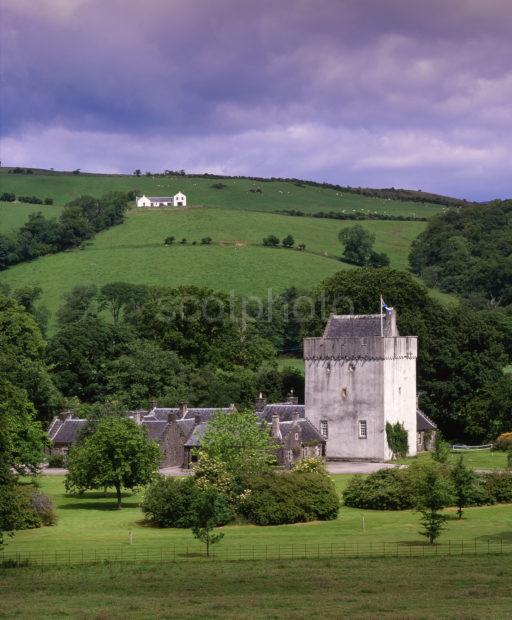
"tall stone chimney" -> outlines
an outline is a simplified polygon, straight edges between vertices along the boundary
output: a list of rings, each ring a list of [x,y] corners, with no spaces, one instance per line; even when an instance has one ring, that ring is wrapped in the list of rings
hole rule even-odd
[[[177,420],[177,414],[174,412],[170,412],[172,413],[168,413],[167,418],[168,423],[175,423]]]
[[[142,424],[141,423],[141,412],[139,411],[135,411],[133,414],[133,421],[138,425]]]
[[[263,410],[267,403],[267,401],[266,396],[265,398],[261,392],[260,391],[259,397],[256,399],[255,404],[255,408],[256,412],[259,412]]]
[[[298,397],[294,395],[293,387],[288,394],[286,399],[286,403],[291,404],[298,405]]]
[[[158,402],[155,400],[150,400],[149,405],[150,412],[151,411],[158,407]]]
[[[182,401],[179,406],[179,410],[180,418],[185,418],[188,411],[188,404],[186,401]]]
[[[292,421],[294,425],[297,424],[298,424],[299,418],[299,412],[295,411],[292,415]]]
[[[280,429],[280,419],[278,414],[273,414],[272,416],[271,431],[271,436],[277,440],[282,440],[282,437]]]

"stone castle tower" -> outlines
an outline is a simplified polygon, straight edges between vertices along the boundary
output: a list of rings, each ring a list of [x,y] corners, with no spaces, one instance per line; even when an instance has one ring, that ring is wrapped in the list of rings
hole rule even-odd
[[[386,423],[402,422],[408,433],[410,455],[416,454],[416,374],[417,336],[400,336],[396,324],[396,313],[392,310],[384,318],[379,315],[331,315],[321,338],[305,338],[304,343],[305,375],[305,410],[307,418],[317,427],[327,440],[326,453],[328,458],[343,459],[388,460],[391,456],[386,437]]]

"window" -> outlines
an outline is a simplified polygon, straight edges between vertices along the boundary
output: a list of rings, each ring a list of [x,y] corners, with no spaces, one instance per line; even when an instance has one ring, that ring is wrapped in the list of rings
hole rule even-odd
[[[291,450],[287,450],[287,460],[291,462],[293,459],[293,451]]]
[[[359,438],[367,438],[367,421],[363,420],[359,420]]]
[[[341,394],[342,398],[346,399],[348,396],[348,389],[345,387],[343,387],[341,391]]]
[[[419,432],[417,434],[417,444],[419,448],[422,444],[422,434],[423,433]]]
[[[328,437],[328,423],[326,420],[322,420],[320,423],[320,432],[323,437],[326,438]]]
[[[295,433],[295,434],[294,436],[296,441],[300,440],[299,439],[299,433]]]

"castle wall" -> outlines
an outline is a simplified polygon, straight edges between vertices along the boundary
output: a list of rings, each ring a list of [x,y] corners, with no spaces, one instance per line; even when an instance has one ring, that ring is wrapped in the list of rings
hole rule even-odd
[[[411,453],[415,453],[416,443],[416,386],[415,363],[417,348],[416,338],[412,337],[363,337],[357,338],[307,338],[304,343],[305,373],[305,398],[306,416],[321,431],[321,421],[326,421],[328,425],[326,452],[328,458],[378,460],[390,459],[385,430],[386,421],[403,421],[408,431]],[[366,437],[361,437],[360,422],[366,422]]]

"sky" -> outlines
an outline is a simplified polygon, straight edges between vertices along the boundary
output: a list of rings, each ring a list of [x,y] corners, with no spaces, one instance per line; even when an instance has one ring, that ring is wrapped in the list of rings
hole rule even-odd
[[[355,186],[421,189],[476,200],[512,197],[512,0],[143,0],[0,0],[0,156],[2,164],[88,171],[130,173],[135,169],[158,171],[172,169],[223,174],[303,178]]]

